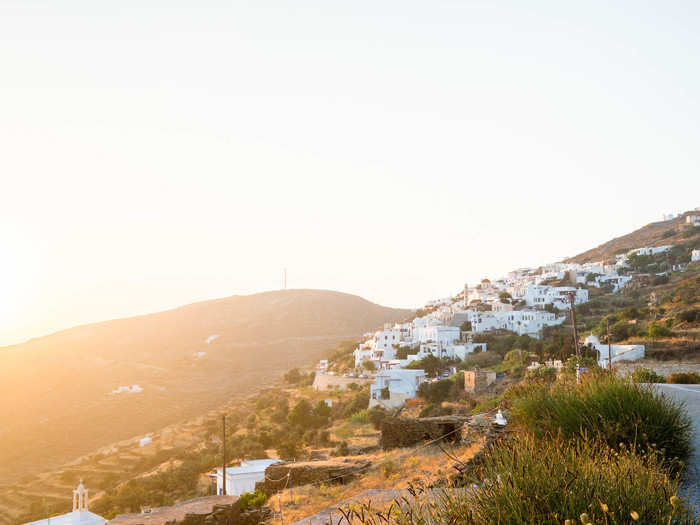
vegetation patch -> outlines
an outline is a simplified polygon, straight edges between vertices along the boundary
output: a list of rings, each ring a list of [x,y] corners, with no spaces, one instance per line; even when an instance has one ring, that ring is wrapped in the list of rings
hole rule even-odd
[[[565,438],[580,439],[597,438],[616,449],[622,444],[635,450],[660,450],[667,462],[685,461],[690,452],[691,422],[682,405],[650,387],[628,382],[618,378],[605,375],[591,377],[578,384],[572,382],[558,383],[550,385],[538,384],[522,385],[508,394],[512,401],[512,414],[538,437],[560,435]]]

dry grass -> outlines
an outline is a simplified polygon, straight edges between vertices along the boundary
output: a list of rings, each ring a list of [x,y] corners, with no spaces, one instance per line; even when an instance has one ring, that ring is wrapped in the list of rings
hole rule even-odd
[[[274,495],[266,505],[276,513],[270,523],[282,525],[278,514],[280,502],[282,504],[285,523],[293,523],[341,502],[347,500],[364,491],[374,489],[403,489],[408,487],[409,483],[419,481],[427,485],[451,473],[454,462],[439,448],[432,447],[421,449],[401,449],[360,456],[356,458],[372,460],[372,465],[361,478],[344,485],[334,485],[316,484],[284,490],[278,496]],[[484,444],[479,443],[469,446],[460,445],[449,449],[450,453],[463,461],[469,460]],[[411,478],[407,477],[404,473],[411,473]]]

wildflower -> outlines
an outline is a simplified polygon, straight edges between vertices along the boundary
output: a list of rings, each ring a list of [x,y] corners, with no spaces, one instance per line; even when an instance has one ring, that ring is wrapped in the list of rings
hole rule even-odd
[[[607,513],[609,509],[608,508],[607,504],[601,502],[600,504],[601,508],[604,513]]]
[[[589,515],[586,513],[582,513],[580,516],[580,520],[582,524],[587,525],[591,523]]]
[[[670,498],[670,502],[673,507],[675,507],[677,506],[679,502],[679,498],[675,495]]]
[[[631,511],[630,515],[634,521],[640,520],[639,519],[639,514],[635,511]]]
[[[563,525],[574,525],[572,521],[573,520],[568,519],[566,521],[565,519],[565,524]]]

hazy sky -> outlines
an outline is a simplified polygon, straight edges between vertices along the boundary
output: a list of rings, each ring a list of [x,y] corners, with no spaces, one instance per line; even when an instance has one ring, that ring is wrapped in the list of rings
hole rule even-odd
[[[358,294],[383,305],[410,307],[456,292],[464,283],[572,255],[671,213],[700,206],[700,74],[700,5],[696,2],[608,2],[380,1],[74,1],[0,0],[0,345],[81,323],[154,311],[204,299],[281,288],[282,268],[288,267],[290,287],[328,288]]]

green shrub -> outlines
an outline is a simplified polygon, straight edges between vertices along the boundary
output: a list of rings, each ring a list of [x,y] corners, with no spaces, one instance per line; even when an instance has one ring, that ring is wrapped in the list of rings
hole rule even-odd
[[[240,495],[239,499],[241,511],[245,511],[254,508],[259,508],[263,506],[267,501],[268,497],[263,491],[256,490],[252,493],[250,492],[246,492]]]
[[[380,429],[382,423],[386,418],[390,417],[390,413],[385,409],[378,405],[377,405],[367,410],[367,413],[369,421],[376,430]]]
[[[665,326],[661,325],[654,324],[650,324],[648,328],[648,333],[650,338],[655,339],[663,337],[670,337],[671,333],[670,329]]]
[[[434,417],[452,414],[453,411],[451,407],[444,407],[439,403],[432,403],[425,406],[420,412],[418,417]]]
[[[670,374],[666,380],[667,383],[676,384],[700,384],[700,374],[693,372],[682,372],[680,373],[676,373]]]
[[[691,323],[700,320],[700,309],[690,309],[678,313],[676,316],[678,322],[686,322]]]
[[[350,424],[355,425],[363,425],[369,423],[370,421],[367,409],[363,409],[351,415],[348,420]]]
[[[632,380],[636,383],[666,383],[666,378],[650,369],[642,367],[635,370],[632,374]]]
[[[557,383],[550,385],[535,384],[520,388],[512,400],[512,415],[524,424],[538,436],[557,435],[574,439],[600,438],[612,448],[617,448],[620,444],[644,450],[655,447],[663,452],[669,463],[687,458],[690,452],[691,422],[682,405],[652,388],[628,382],[616,377],[601,376],[587,378],[580,384],[571,383],[567,384]]]
[[[544,366],[543,365],[535,368],[527,369],[525,376],[525,380],[532,382],[552,382],[556,380],[557,374],[557,370],[556,368]]]
[[[341,456],[346,456],[350,454],[350,452],[348,444],[346,441],[341,441],[339,445],[335,451],[334,450],[334,455]]]
[[[675,513],[672,523],[692,524],[693,520],[686,511],[674,510],[669,498],[677,492],[677,482],[668,478],[662,459],[656,454],[641,456],[626,449],[615,452],[600,443],[553,441],[544,444],[532,435],[524,434],[491,451],[487,456],[481,474],[482,479],[492,481],[483,483],[461,502],[471,510],[472,523],[482,524],[501,523],[533,523],[562,524],[568,518],[575,524],[584,512],[591,518],[583,523],[631,524],[630,516],[632,512],[639,514],[639,523],[656,524],[666,523],[671,515]],[[449,514],[453,505],[445,506]],[[455,509],[459,514],[465,509]]]
[[[449,379],[443,379],[434,383],[428,382],[424,382],[419,385],[418,391],[418,395],[430,403],[440,403],[448,398],[452,390],[455,383]]]
[[[459,366],[460,369],[469,370],[476,368],[486,368],[494,366],[500,363],[502,359],[500,355],[495,352],[486,350],[486,351],[469,355],[465,359]]]

